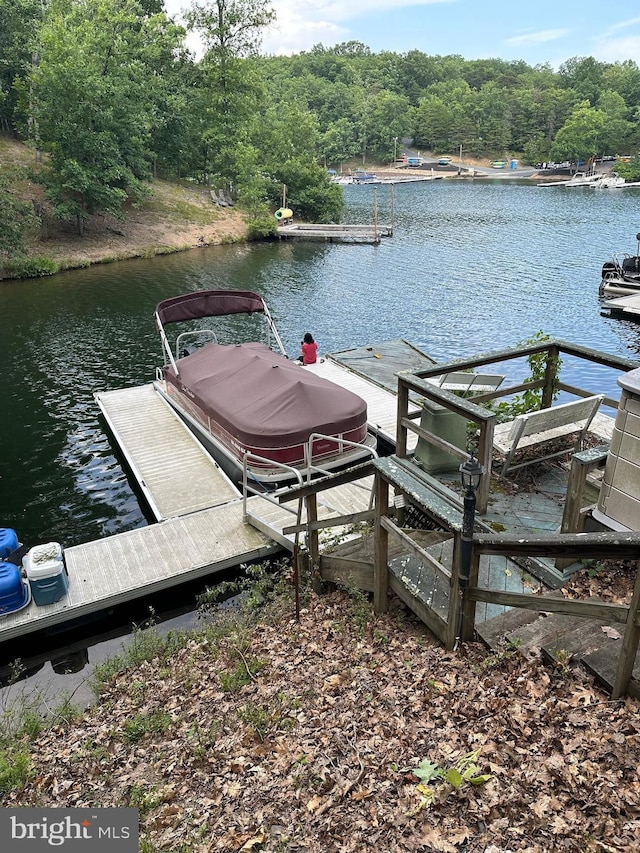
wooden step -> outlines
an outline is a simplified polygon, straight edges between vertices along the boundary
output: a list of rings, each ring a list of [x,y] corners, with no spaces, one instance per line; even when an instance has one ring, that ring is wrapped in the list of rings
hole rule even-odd
[[[607,691],[611,692],[615,678],[622,639],[612,639],[603,634],[603,639],[600,648],[582,657],[581,662],[585,667]],[[628,689],[628,695],[636,699],[640,698],[640,664],[636,658],[636,661]],[[624,625],[617,628],[622,635]]]
[[[546,662],[555,663],[562,657],[566,659],[571,658],[581,661],[584,655],[588,654],[598,649],[606,638],[602,630],[604,623],[598,620],[582,619],[580,625],[549,643],[544,644],[541,649],[542,657]]]
[[[512,608],[499,615],[476,625],[476,633],[489,649],[497,650],[512,633],[535,621],[539,618],[539,612],[520,608]]]

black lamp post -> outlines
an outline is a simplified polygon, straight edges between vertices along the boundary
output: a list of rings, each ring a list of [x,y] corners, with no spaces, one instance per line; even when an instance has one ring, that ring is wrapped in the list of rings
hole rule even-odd
[[[461,596],[457,646],[462,629],[464,597],[469,584],[476,503],[476,493],[484,470],[472,453],[469,459],[460,465],[459,469],[464,492],[461,543],[461,562],[459,576],[459,585]]]

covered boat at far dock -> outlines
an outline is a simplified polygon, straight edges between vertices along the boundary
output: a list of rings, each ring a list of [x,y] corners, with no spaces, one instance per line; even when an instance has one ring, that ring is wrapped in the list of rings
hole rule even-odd
[[[640,293],[640,232],[636,236],[638,243],[636,256],[624,256],[621,263],[616,257],[604,263],[602,269],[602,274],[600,286],[600,295],[611,296],[620,296]]]
[[[368,434],[366,402],[357,395],[308,371],[298,363],[288,359],[266,304],[258,294],[250,291],[209,290],[195,292],[165,300],[157,306],[155,317],[163,345],[165,364],[158,372],[156,387],[194,430],[228,474],[237,481],[242,478],[243,462],[253,479],[274,487],[297,478],[297,471],[307,477],[353,464],[375,454],[375,440]],[[220,343],[212,328],[178,334],[173,352],[164,328],[168,324],[235,314],[263,315],[267,333],[267,343],[253,341]],[[199,346],[184,346],[190,334]],[[279,352],[273,352],[269,345],[273,342]]]

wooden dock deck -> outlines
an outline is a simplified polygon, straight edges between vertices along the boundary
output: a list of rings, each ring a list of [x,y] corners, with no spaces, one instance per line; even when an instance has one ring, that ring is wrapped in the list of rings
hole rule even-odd
[[[298,239],[312,241],[347,243],[379,243],[382,237],[391,237],[394,229],[389,225],[362,225],[308,224],[302,223],[279,226],[277,230],[279,239]]]
[[[326,357],[396,395],[398,387],[398,372],[403,371],[416,372],[436,365],[436,360],[410,342],[400,338],[364,346],[359,346],[330,353]]]
[[[239,498],[239,491],[160,394],[150,384],[121,390],[96,393],[95,398],[106,421],[157,521],[185,515]]]
[[[617,297],[606,301],[602,303],[602,307],[603,311],[609,311],[611,317],[632,320],[638,322],[640,321],[640,294],[629,294],[631,295]]]
[[[217,572],[257,559],[262,559],[281,550],[281,545],[244,521],[242,502],[238,500],[231,503],[65,549],[65,555],[69,576],[69,591],[62,600],[50,605],[36,606],[33,602],[23,610],[3,616],[0,626],[0,642],[56,625]]]
[[[370,431],[388,444],[391,448],[395,448],[397,431],[397,395],[340,364],[329,357],[321,360],[312,365],[308,365],[304,368],[356,394],[365,400],[367,404],[367,415]],[[408,449],[412,451],[417,443],[417,436],[412,432],[408,438]],[[420,410],[418,406],[410,404],[409,412]]]

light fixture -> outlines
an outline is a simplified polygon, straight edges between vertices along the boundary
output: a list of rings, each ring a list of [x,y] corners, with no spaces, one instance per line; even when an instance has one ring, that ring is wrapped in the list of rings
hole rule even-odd
[[[459,470],[461,477],[462,485],[465,491],[475,493],[480,483],[481,477],[484,471],[483,466],[480,465],[472,453],[469,459],[459,466]]]

